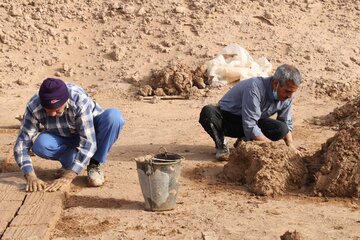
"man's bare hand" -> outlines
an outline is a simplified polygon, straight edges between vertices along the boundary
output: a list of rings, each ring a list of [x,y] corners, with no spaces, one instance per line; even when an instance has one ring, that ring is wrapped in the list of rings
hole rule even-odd
[[[65,190],[69,188],[71,183],[73,180],[77,175],[76,173],[71,170],[65,170],[65,171],[62,177],[53,181],[45,190],[45,191],[52,192],[61,190]]]
[[[299,155],[300,157],[304,157],[305,153],[304,155],[304,152],[306,149],[302,147],[298,147],[293,144],[289,144],[288,146],[293,150],[295,154]]]
[[[25,179],[27,180],[26,191],[31,192],[41,191],[45,189],[47,185],[48,184],[38,178],[34,172],[30,172],[32,173],[25,174]]]

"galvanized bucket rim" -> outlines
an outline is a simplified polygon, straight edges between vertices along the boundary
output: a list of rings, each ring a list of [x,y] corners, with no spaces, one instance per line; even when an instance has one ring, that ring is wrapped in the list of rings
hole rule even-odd
[[[180,161],[184,159],[184,157],[176,153],[165,152],[163,153],[159,153],[154,155],[152,159],[154,162],[154,160],[159,161],[167,162],[176,161]],[[170,159],[168,158],[166,157],[170,157]]]

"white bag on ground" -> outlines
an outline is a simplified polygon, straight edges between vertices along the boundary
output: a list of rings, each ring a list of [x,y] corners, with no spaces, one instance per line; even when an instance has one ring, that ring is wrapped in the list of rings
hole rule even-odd
[[[207,73],[211,83],[211,86],[222,86],[227,84],[227,83],[241,80],[257,76],[261,76],[266,77],[271,75],[272,68],[272,64],[264,57],[254,60],[246,50],[237,44],[230,44],[221,50],[220,54],[215,58],[207,62]]]

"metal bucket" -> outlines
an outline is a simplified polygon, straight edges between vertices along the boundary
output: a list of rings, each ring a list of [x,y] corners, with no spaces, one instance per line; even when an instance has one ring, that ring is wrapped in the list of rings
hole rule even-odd
[[[157,154],[148,160],[136,161],[139,180],[141,188],[145,201],[145,209],[151,211],[162,211],[171,210],[175,208],[179,185],[179,178],[181,170],[181,162],[184,158],[177,154],[164,152],[166,153]]]

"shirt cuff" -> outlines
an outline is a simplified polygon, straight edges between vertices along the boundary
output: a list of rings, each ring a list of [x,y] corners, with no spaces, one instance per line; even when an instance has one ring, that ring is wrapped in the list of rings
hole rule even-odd
[[[21,171],[22,169],[23,174],[27,174],[34,171],[33,166],[30,164],[25,165],[21,166]]]
[[[77,173],[78,175],[84,168],[84,166],[79,162],[75,161],[74,165],[71,167],[71,170]]]
[[[252,140],[259,136],[263,135],[263,134],[261,130],[258,126],[255,126],[255,127],[246,133],[245,134],[247,139]]]

